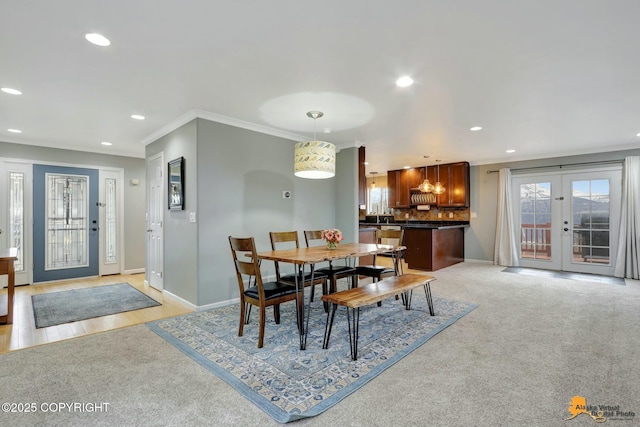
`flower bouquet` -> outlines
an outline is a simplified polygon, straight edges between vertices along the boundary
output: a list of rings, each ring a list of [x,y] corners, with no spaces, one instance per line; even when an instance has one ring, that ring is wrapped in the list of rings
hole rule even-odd
[[[336,246],[343,238],[342,232],[338,229],[326,229],[322,231],[322,238],[326,240],[327,249],[336,249]]]

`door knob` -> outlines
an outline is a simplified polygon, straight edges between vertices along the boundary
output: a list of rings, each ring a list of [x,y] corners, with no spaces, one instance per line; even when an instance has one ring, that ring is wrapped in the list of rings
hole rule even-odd
[[[95,227],[94,227],[90,229],[93,231],[97,231],[99,229]]]
[[[569,229],[565,227],[563,230],[566,232],[567,231],[569,231]]]

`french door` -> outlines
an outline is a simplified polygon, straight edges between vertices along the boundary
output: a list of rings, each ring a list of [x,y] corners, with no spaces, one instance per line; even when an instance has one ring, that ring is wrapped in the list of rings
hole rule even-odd
[[[617,167],[549,174],[519,175],[512,178],[512,196],[520,265],[527,267],[607,275],[613,275],[618,238],[621,198],[621,169]]]

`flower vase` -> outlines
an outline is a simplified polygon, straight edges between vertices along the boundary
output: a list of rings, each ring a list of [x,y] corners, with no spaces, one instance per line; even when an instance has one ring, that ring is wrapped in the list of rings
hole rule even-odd
[[[327,249],[331,250],[335,250],[336,248],[336,243],[332,241],[328,241],[326,245]]]

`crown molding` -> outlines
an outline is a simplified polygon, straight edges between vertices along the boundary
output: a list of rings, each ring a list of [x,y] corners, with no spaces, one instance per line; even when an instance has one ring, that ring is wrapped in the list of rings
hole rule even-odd
[[[299,135],[278,129],[241,120],[218,114],[196,109],[191,109],[176,119],[149,135],[139,142],[145,146],[151,143],[195,119],[199,118],[257,132],[282,138],[298,142],[306,140],[309,138]]]
[[[33,146],[38,146],[38,147],[73,151],[84,152],[116,156],[139,158],[144,158],[145,154],[144,151],[137,148],[133,151],[121,150],[112,146],[108,148],[100,146],[101,147],[79,146],[57,142],[33,140],[34,139],[15,138],[4,136],[0,136],[0,142]]]

